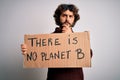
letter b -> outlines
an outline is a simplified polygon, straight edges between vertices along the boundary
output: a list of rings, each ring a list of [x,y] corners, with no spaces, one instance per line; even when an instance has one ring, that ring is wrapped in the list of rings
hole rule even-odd
[[[83,59],[85,55],[84,54],[82,51],[83,50],[79,48],[79,49],[76,50],[77,54],[77,59]]]

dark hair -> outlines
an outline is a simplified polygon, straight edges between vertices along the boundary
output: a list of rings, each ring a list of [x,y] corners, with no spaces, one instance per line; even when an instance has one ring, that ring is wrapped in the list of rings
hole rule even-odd
[[[75,19],[73,24],[72,27],[75,25],[76,21],[77,21],[81,18],[80,17],[78,13],[78,9],[79,10],[75,5],[71,4],[62,4],[58,6],[58,7],[55,11],[55,12],[53,16],[55,20],[56,24],[56,25],[61,26],[60,20],[60,16],[62,13],[63,12],[67,10],[69,10],[73,12]]]

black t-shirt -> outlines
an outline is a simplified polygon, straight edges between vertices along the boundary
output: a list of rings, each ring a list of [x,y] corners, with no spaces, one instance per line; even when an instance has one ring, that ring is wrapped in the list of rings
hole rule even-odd
[[[83,72],[82,68],[48,68],[47,80],[84,80]]]

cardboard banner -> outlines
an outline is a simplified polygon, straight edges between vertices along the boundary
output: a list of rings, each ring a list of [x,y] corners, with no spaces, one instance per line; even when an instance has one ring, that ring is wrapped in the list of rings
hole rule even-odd
[[[66,67],[90,67],[91,65],[90,49],[90,45],[89,32],[77,32],[75,33],[69,33],[71,34],[66,33],[62,33],[46,34],[27,35],[24,36],[25,42],[25,43],[27,46],[27,53],[28,54],[24,55],[24,67],[27,68],[46,68],[50,67],[54,68]]]

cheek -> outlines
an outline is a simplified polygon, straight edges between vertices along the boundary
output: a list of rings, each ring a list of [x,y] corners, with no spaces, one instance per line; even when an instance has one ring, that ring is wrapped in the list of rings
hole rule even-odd
[[[65,22],[65,18],[61,17],[60,18],[60,22],[63,22],[61,23]]]
[[[70,20],[72,22],[74,22],[75,18],[76,17],[71,17]]]
[[[74,23],[74,19],[71,19],[71,23]]]

